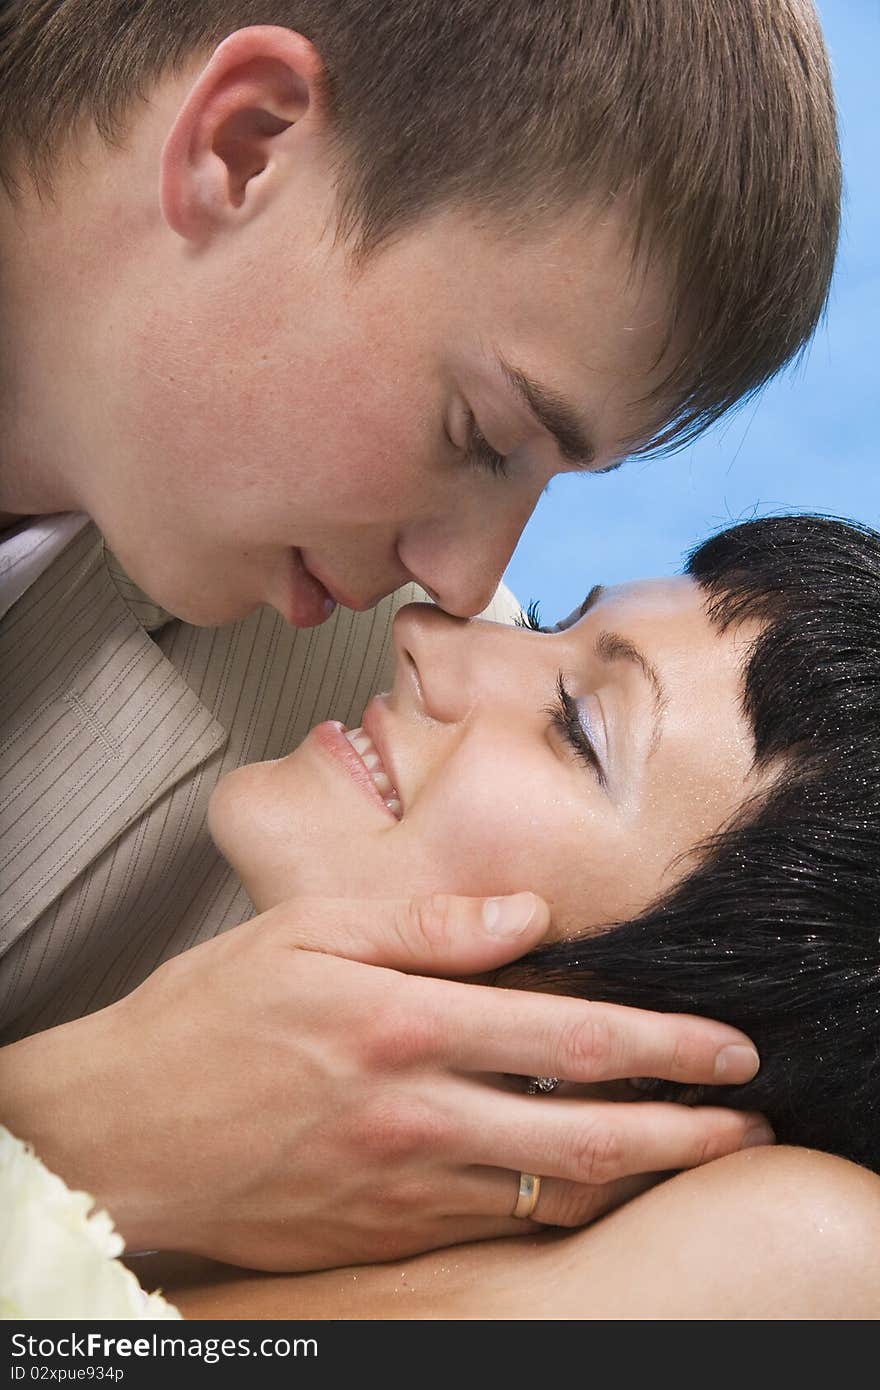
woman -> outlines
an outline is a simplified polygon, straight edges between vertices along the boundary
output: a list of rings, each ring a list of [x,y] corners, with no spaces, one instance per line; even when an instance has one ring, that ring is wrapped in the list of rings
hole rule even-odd
[[[682,578],[592,590],[573,621],[530,633],[456,620],[428,607],[411,606],[396,621],[397,672],[392,693],[370,702],[359,730],[322,724],[285,760],[241,768],[220,783],[212,805],[212,831],[261,912],[293,894],[384,896],[439,890],[479,896],[529,887],[547,898],[553,918],[545,947],[499,976],[497,983],[715,1016],[745,1030],[758,1045],[763,1065],[754,1083],[711,1093],[711,1099],[764,1112],[782,1142],[826,1150],[840,1159],[789,1149],[744,1152],[664,1183],[584,1232],[459,1249],[393,1266],[274,1280],[252,1279],[172,1294],[185,1312],[302,1317],[879,1316],[880,1182],[861,1167],[880,1168],[880,627],[880,537],[864,528],[814,517],[755,521],[723,533],[695,551]],[[669,1085],[636,1080],[610,1091],[608,1101],[674,1094]],[[530,1103],[566,1106],[564,1086]],[[519,1175],[498,1172],[514,1203]]]

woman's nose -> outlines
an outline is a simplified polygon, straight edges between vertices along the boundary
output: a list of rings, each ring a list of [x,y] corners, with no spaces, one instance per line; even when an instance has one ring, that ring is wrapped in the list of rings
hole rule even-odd
[[[452,722],[460,716],[459,703],[450,698],[456,681],[460,684],[461,654],[455,641],[456,629],[466,626],[463,620],[452,617],[435,606],[427,603],[412,603],[399,610],[393,622],[392,637],[395,653],[394,694],[405,704],[412,702],[421,712],[444,722]]]
[[[394,619],[393,638],[396,658],[395,691],[402,698],[412,698],[423,713],[442,723],[462,722],[477,707],[490,700],[496,705],[511,697],[521,698],[523,681],[534,683],[535,672],[528,673],[529,659],[522,646],[528,646],[528,636],[519,629],[496,623],[455,618],[430,604],[410,604],[400,610]]]

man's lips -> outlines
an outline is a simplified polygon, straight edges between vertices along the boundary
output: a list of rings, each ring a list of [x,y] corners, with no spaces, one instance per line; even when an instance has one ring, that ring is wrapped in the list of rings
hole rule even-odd
[[[323,623],[331,614],[336,606],[337,600],[307,566],[299,549],[291,547],[289,577],[283,605],[277,604],[287,622],[296,627],[312,627]]]
[[[375,607],[387,593],[393,592],[393,588],[385,589],[367,598],[358,598],[342,589],[332,580],[324,574],[317,563],[310,558],[307,560],[301,556],[303,565],[311,576],[315,578],[329,596],[339,605],[355,612],[363,612]]]

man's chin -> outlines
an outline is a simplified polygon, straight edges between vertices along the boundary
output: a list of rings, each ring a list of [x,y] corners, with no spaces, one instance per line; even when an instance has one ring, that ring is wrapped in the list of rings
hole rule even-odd
[[[220,627],[245,619],[263,605],[252,601],[247,603],[231,601],[225,604],[219,604],[213,601],[207,602],[196,601],[192,603],[185,602],[177,605],[173,608],[167,604],[159,604],[175,617],[191,626],[207,628]]]
[[[194,627],[220,627],[246,618],[262,605],[259,600],[242,597],[218,586],[213,588],[206,585],[197,589],[178,584],[163,576],[145,574],[142,580],[127,569],[130,577],[151,601],[174,618]]]

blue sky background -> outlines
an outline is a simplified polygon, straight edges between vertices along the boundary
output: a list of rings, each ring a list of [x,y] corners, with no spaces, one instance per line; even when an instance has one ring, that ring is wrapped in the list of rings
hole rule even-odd
[[[846,183],[843,236],[828,315],[803,362],[772,382],[760,396],[680,454],[666,459],[632,462],[605,478],[557,478],[542,500],[511,561],[506,578],[521,602],[539,599],[544,618],[553,620],[570,611],[593,584],[676,572],[684,552],[710,532],[731,521],[781,510],[813,510],[853,517],[880,527],[880,471],[877,467],[880,388],[880,96],[880,0],[818,0],[834,70]]]

